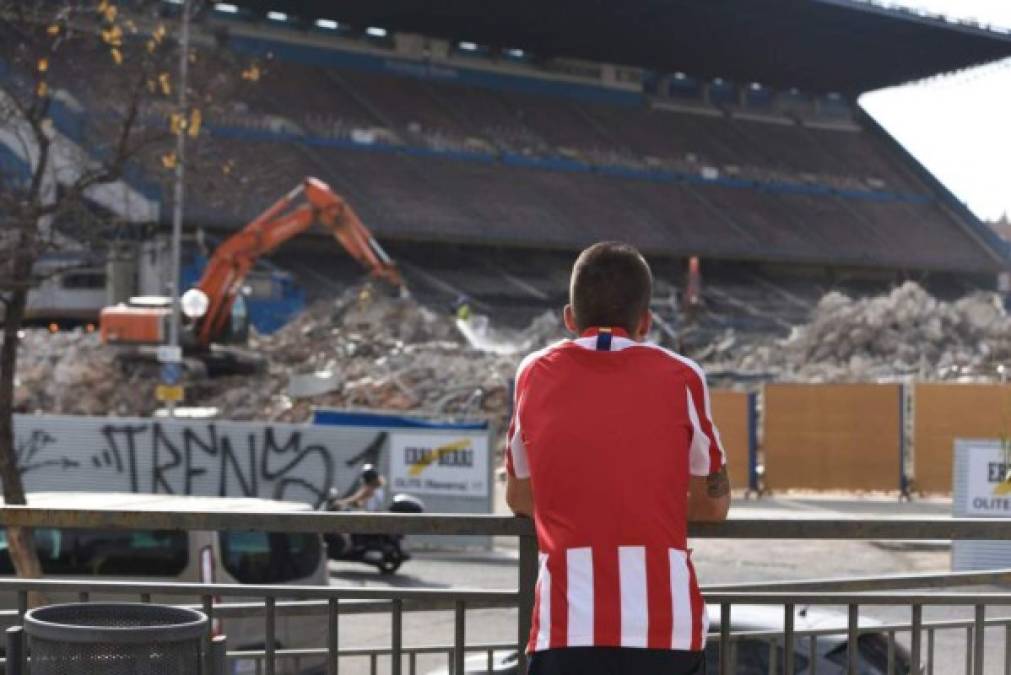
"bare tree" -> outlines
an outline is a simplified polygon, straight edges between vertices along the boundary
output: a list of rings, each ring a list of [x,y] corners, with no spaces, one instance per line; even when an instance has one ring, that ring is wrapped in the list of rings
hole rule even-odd
[[[13,426],[14,392],[19,336],[25,317],[29,290],[40,281],[35,272],[40,258],[69,244],[96,246],[131,219],[129,208],[106,208],[119,200],[129,172],[146,161],[170,168],[175,159],[171,151],[174,135],[199,131],[199,111],[177,111],[172,104],[175,83],[173,61],[178,55],[173,18],[161,16],[165,3],[130,2],[128,13],[109,0],[46,2],[31,0],[0,0],[0,309],[3,313],[3,341],[0,347],[0,482],[6,504],[26,504],[25,492],[16,457]],[[8,527],[8,545],[15,568],[20,576],[37,577],[42,573],[29,530]],[[87,128],[72,128],[84,118]]]

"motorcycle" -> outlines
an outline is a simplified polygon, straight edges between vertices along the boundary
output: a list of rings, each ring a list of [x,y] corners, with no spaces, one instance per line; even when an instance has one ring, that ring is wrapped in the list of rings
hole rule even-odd
[[[374,566],[384,575],[394,574],[411,556],[402,547],[403,535],[375,534],[353,534],[329,533],[324,535],[328,560],[358,562]],[[420,499],[406,494],[396,494],[388,510],[392,513],[424,513],[424,504]],[[317,506],[317,510],[332,512],[352,510],[342,505],[333,494]]]

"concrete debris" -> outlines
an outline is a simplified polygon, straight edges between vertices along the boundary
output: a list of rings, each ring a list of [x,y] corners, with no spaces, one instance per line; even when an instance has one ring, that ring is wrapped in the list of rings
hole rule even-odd
[[[745,342],[729,331],[708,347],[705,360],[711,372],[739,376],[765,376],[779,380],[804,381],[871,381],[911,376],[932,380],[973,379],[997,379],[1004,365],[1011,361],[1011,322],[997,294],[978,291],[953,302],[939,301],[914,282],[907,282],[884,295],[855,299],[838,292],[831,292],[822,297],[814,309],[809,323],[795,327],[786,339],[761,339]]]
[[[506,353],[472,347],[458,330],[453,315],[431,311],[412,299],[392,297],[368,284],[350,289],[334,301],[316,303],[276,334],[254,335],[243,349],[265,359],[266,369],[256,374],[203,378],[199,368],[187,368],[185,406],[217,409],[221,418],[308,421],[314,407],[364,408],[395,411],[411,411],[448,417],[489,416],[497,420],[508,412],[510,383],[522,353],[561,336],[561,321],[540,316],[527,330],[507,334],[518,345]],[[144,416],[154,414],[160,406],[153,398],[159,370],[157,363],[126,356],[100,344],[97,335],[75,332],[50,333],[42,330],[27,330],[21,343],[17,408],[19,412]]]

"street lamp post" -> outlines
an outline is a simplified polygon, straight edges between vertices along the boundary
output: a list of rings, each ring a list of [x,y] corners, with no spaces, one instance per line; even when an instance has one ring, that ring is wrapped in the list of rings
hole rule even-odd
[[[171,249],[171,277],[169,282],[172,295],[168,345],[169,349],[163,360],[162,384],[172,386],[177,385],[181,363],[181,326],[180,291],[182,223],[184,211],[185,147],[187,131],[187,98],[191,11],[191,0],[183,0],[181,11],[181,28],[179,62],[178,99],[178,112],[180,123],[176,129],[176,155]],[[174,415],[175,400],[168,400],[169,412]]]

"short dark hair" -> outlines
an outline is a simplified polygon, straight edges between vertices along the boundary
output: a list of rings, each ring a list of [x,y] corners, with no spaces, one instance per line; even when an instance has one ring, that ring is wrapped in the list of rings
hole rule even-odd
[[[608,241],[595,244],[581,252],[573,266],[570,283],[570,301],[576,325],[580,332],[592,327],[620,327],[631,333],[637,329],[641,316],[648,310],[652,291],[652,276],[648,263],[637,249],[629,244]]]

